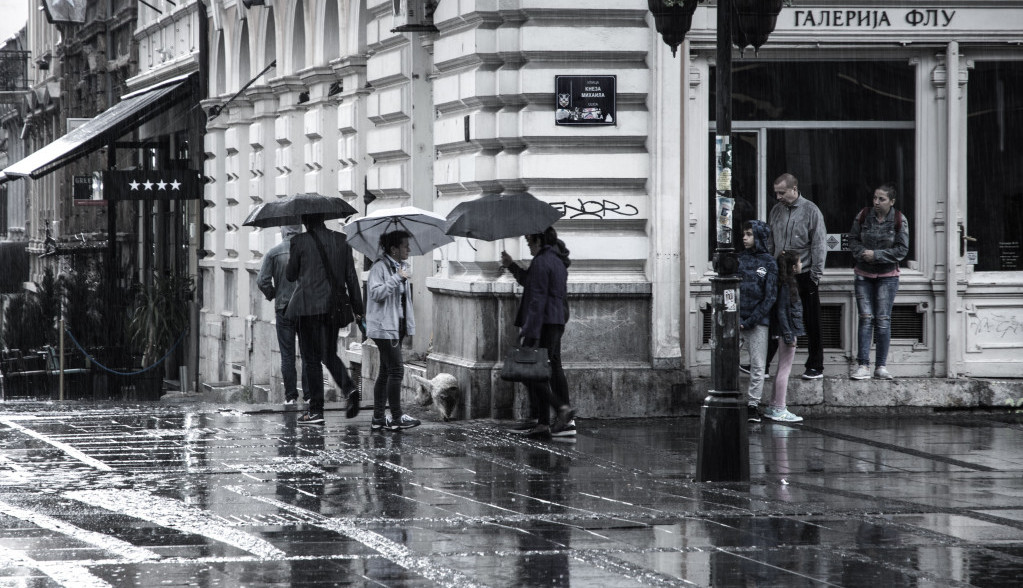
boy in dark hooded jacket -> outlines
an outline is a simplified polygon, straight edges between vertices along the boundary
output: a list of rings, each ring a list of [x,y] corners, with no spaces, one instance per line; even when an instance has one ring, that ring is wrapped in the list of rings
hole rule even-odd
[[[738,256],[739,264],[738,274],[741,279],[739,300],[740,306],[740,337],[746,344],[750,359],[750,379],[748,391],[748,418],[750,422],[759,422],[761,417],[759,406],[762,397],[767,348],[769,339],[769,325],[778,290],[778,271],[776,262],[769,252],[771,233],[769,226],[761,221],[753,220],[743,223],[743,249]]]

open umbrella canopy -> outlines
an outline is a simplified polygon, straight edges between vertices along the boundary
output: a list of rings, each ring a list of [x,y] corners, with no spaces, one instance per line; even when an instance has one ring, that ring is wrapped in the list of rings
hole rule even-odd
[[[540,233],[552,225],[563,216],[563,212],[527,193],[514,193],[504,195],[488,194],[476,199],[458,204],[447,217],[444,230],[447,234],[491,241],[511,237]]]
[[[410,234],[409,242],[411,255],[421,255],[439,247],[454,241],[452,237],[446,234],[443,229],[445,217],[433,212],[410,206],[377,210],[363,217],[350,222],[342,229],[348,238],[348,243],[356,250],[373,259],[378,259],[383,253],[378,246],[381,235],[389,232],[401,230]]]
[[[354,207],[339,197],[329,197],[314,193],[304,193],[281,198],[264,203],[252,211],[242,225],[263,228],[286,225],[301,224],[301,215],[322,214],[325,220],[344,218],[354,215],[357,211]]]

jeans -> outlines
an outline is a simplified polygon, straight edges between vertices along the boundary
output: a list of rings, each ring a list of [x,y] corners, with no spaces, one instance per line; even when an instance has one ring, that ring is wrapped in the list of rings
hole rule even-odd
[[[379,339],[373,338],[379,352],[379,365],[378,374],[374,384],[373,419],[384,419],[385,408],[389,403],[392,420],[398,421],[402,414],[400,402],[401,386],[404,373],[401,339]]]
[[[740,331],[740,336],[746,343],[750,361],[750,378],[748,392],[748,404],[759,404],[762,399],[769,330],[768,325],[756,325],[752,329]]]
[[[324,400],[323,368],[324,364],[340,387],[345,398],[356,387],[341,359],[337,356],[337,342],[340,326],[330,319],[328,314],[300,316],[299,321],[299,343],[303,360],[303,384],[308,386],[309,414],[319,414],[323,412]]]
[[[870,349],[872,341],[876,344],[876,367],[885,366],[890,345],[891,331],[890,327],[892,310],[895,297],[899,287],[899,276],[871,278],[855,275],[855,291],[859,312],[858,353],[857,358],[859,365],[870,365]]]
[[[276,331],[281,359],[281,371],[285,392],[285,400],[295,400],[297,396],[296,343],[297,322],[286,317],[283,309],[276,309]],[[304,394],[309,393],[303,376],[303,386]]]
[[[547,349],[547,353],[551,366],[551,378],[548,382],[536,383],[530,383],[526,385],[529,393],[531,416],[537,418],[539,424],[550,425],[550,407],[556,411],[562,406],[570,405],[567,381],[563,368],[561,356],[561,342],[565,326],[558,324],[542,324],[538,346]]]

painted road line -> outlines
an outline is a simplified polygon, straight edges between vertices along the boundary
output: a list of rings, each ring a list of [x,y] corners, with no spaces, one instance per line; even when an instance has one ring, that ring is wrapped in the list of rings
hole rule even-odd
[[[110,489],[106,490],[88,490],[65,492],[64,496],[85,503],[183,532],[200,535],[235,547],[264,559],[283,559],[286,554],[265,540],[246,532],[234,528],[220,517],[187,505],[180,501],[157,496],[144,491],[123,489]]]
[[[56,440],[52,438],[16,423],[13,419],[7,418],[2,418],[0,423],[46,443],[76,459],[96,469],[104,471],[113,471],[113,468],[103,462],[91,457],[70,445]]]

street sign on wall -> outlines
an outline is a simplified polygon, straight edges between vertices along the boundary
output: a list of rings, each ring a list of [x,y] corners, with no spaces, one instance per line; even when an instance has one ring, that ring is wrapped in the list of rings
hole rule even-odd
[[[616,75],[592,75],[588,76],[568,75],[556,75],[555,80],[555,121],[557,125],[616,125]]]

